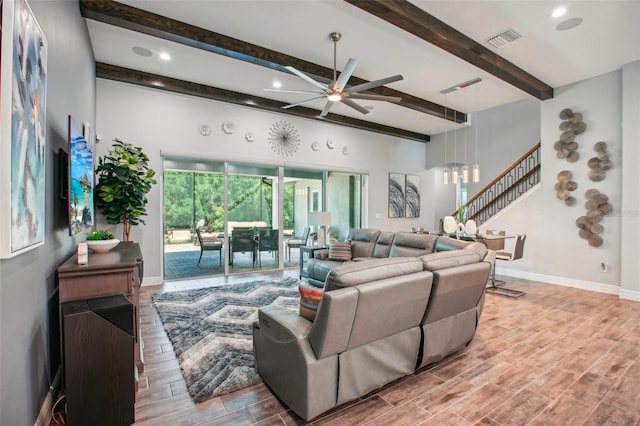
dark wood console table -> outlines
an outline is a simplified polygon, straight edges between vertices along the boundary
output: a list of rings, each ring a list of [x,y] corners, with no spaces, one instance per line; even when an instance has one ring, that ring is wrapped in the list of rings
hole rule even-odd
[[[124,295],[133,306],[135,335],[134,352],[136,387],[138,374],[143,372],[144,364],[142,339],[140,334],[139,305],[139,291],[143,278],[143,260],[141,251],[138,243],[128,242],[121,242],[111,251],[104,253],[95,253],[90,251],[87,265],[78,265],[76,253],[58,268],[59,286],[59,301],[61,305],[67,301],[86,299],[119,294]]]

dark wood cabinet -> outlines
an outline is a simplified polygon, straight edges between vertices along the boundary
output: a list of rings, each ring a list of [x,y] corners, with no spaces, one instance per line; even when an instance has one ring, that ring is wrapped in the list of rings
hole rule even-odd
[[[123,242],[107,253],[98,253],[90,252],[88,264],[78,266],[76,253],[58,268],[59,288],[59,301],[61,305],[66,302],[120,294],[126,297],[133,307],[134,341],[134,376],[137,380],[138,374],[142,374],[144,366],[142,335],[140,334],[139,305],[139,291],[143,278],[143,259],[139,244],[131,242]]]

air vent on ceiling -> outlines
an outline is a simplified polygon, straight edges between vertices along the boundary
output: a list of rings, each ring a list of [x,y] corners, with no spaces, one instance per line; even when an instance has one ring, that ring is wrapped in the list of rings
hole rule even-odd
[[[487,39],[486,41],[497,48],[503,47],[503,46],[516,40],[522,37],[518,32],[511,28],[510,28],[502,32]]]

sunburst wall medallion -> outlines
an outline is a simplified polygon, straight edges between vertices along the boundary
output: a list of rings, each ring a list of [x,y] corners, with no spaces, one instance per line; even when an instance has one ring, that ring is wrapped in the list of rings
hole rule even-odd
[[[283,121],[278,121],[273,125],[269,131],[269,135],[268,139],[270,144],[272,145],[272,149],[280,156],[286,156],[293,155],[298,149],[300,145],[300,137],[296,128],[290,123]]]

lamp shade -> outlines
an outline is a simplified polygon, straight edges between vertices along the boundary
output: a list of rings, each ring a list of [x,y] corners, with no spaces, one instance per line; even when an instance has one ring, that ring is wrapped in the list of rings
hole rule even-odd
[[[331,212],[309,212],[308,223],[312,226],[331,226]]]

